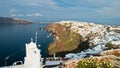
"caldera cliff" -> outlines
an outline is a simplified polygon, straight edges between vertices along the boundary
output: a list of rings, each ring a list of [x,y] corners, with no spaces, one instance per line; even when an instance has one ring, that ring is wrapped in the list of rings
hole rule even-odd
[[[50,24],[46,27],[47,30],[52,32],[54,36],[55,37],[53,42],[49,45],[48,50],[49,55],[53,55],[55,53],[59,56],[65,56],[65,54],[72,53],[78,53],[83,50],[85,50],[89,48],[90,48],[97,50],[102,50],[106,48],[106,47],[109,48],[118,48],[118,43],[115,42],[119,42],[120,38],[120,26],[114,26],[106,25],[96,24],[88,22],[84,22],[72,21],[60,21],[62,22],[57,22]],[[110,43],[112,45],[107,45]]]
[[[53,23],[49,25],[46,27],[47,30],[52,31],[53,35],[54,33],[54,37],[55,37],[53,42],[49,45],[48,49],[49,55],[53,55],[55,53],[60,56],[63,56],[68,53],[72,53],[70,52],[75,53],[80,52],[80,51],[88,48],[89,46],[89,42],[88,41],[83,39],[81,35],[75,32],[70,29],[71,27],[71,25],[70,24],[66,26],[64,25],[59,24],[61,23]]]

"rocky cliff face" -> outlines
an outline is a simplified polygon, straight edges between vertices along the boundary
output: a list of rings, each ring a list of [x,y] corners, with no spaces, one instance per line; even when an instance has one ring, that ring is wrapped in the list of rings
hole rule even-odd
[[[70,30],[70,26],[66,26],[68,27],[62,25],[58,23],[52,23],[54,24],[50,24],[50,25],[46,27],[46,29],[52,31],[53,32],[55,37],[54,42],[51,43],[48,48],[49,54],[52,55],[55,53],[58,55],[63,56],[68,53],[73,52],[80,52],[80,51],[89,47],[87,41],[83,41],[83,39],[81,35],[77,33]],[[87,43],[84,43],[85,42]],[[83,45],[85,46],[82,46]]]
[[[55,38],[54,42],[51,43],[48,48],[49,54],[52,55],[55,53],[58,55],[63,56],[68,53],[78,53],[82,50],[86,49],[90,47],[95,47],[92,49],[96,50],[100,50],[104,49],[105,45],[108,43],[113,41],[118,42],[120,40],[120,36],[119,32],[120,28],[119,26],[109,26],[91,23],[85,22],[68,21],[60,21],[62,22],[53,23],[47,26],[46,29],[47,29],[53,32],[55,37]]]
[[[24,20],[16,19],[5,17],[0,17],[0,24],[29,24],[34,23],[32,21]]]

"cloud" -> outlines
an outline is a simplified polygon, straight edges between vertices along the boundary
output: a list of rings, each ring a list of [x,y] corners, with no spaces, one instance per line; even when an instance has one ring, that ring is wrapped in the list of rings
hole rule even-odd
[[[96,11],[101,13],[106,12],[114,10],[113,9],[109,7],[104,7],[98,10],[96,10]]]
[[[11,16],[16,17],[17,16],[21,17],[25,15],[22,14],[11,14]]]
[[[18,14],[18,16],[23,17],[21,16],[25,16],[22,14]]]
[[[26,3],[26,5],[35,6],[39,6],[41,4],[35,3]]]
[[[17,14],[11,14],[11,16],[17,16]]]
[[[96,13],[100,14],[100,16],[102,16],[104,18],[120,18],[120,13],[119,15],[120,10],[118,9],[117,9],[110,7],[103,7],[105,8],[97,9],[96,8]]]
[[[34,16],[42,16],[42,14],[37,12],[38,13],[34,13]]]
[[[10,15],[16,17],[16,16],[19,17],[26,16],[30,17],[34,16],[38,17],[43,15],[39,12],[34,12],[36,11],[32,12],[22,13],[19,11],[17,10],[19,9],[15,9],[13,8],[11,9],[10,10]]]
[[[16,16],[20,17],[24,16],[33,17],[37,16],[36,17],[42,16],[42,14],[38,12],[34,13],[28,14],[14,14],[16,13],[10,15],[15,17]]]
[[[56,7],[56,3],[52,0],[30,0],[26,1],[22,4],[29,6],[34,6],[45,7],[49,7],[47,6],[52,7]]]
[[[13,8],[14,9],[10,9],[11,14],[12,13],[17,11],[17,10]]]
[[[35,13],[27,14],[25,15],[30,17],[33,16],[42,16],[42,14],[38,12]]]
[[[10,15],[14,17],[19,16],[24,16],[21,14],[17,14],[18,12],[18,10],[14,8],[13,8],[11,9],[10,10]]]

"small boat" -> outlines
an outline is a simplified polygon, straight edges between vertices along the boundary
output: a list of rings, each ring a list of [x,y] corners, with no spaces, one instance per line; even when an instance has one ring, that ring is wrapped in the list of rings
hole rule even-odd
[[[52,36],[52,34],[51,32],[48,36],[47,34],[47,38],[50,38],[48,37]]]
[[[39,30],[43,31],[44,29],[40,27]]]
[[[51,36],[47,35],[47,39],[48,38]]]

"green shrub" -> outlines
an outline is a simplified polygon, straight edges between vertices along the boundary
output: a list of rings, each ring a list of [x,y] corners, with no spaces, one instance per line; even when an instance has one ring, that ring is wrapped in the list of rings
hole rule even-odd
[[[101,59],[101,60],[90,58],[86,58],[82,60],[80,62],[79,60],[78,67],[79,68],[113,68],[113,67],[108,59]]]
[[[105,46],[111,49],[114,48],[112,44],[113,43],[107,43]]]

